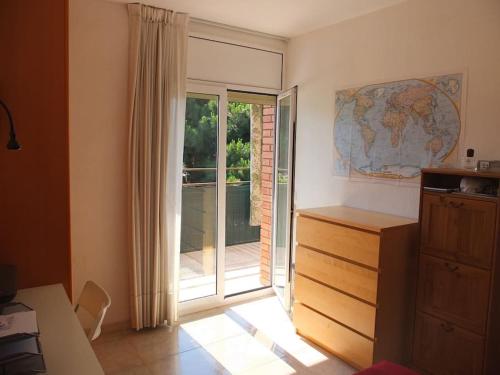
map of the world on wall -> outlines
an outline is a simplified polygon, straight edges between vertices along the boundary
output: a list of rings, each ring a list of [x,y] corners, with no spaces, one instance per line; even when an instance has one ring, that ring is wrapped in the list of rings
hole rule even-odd
[[[457,157],[457,146],[461,131],[461,103],[463,74],[452,74],[421,79],[410,79],[341,90],[336,92],[335,97],[336,112],[334,132],[335,154],[335,174],[341,176],[350,176],[354,175],[398,179],[419,177],[421,168],[439,166]]]

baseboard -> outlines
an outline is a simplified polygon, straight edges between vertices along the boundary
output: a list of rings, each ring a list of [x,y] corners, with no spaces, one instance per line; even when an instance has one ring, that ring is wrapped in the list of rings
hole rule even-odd
[[[126,320],[128,321],[117,322],[105,324],[104,323],[101,327],[101,332],[104,333],[112,333],[120,331],[123,331],[131,329],[131,326],[130,321]]]

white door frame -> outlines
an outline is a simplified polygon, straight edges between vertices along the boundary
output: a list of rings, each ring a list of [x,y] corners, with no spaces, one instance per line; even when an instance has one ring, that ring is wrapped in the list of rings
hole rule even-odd
[[[217,160],[217,228],[216,251],[216,294],[211,296],[203,297],[178,303],[179,316],[181,316],[231,304],[254,298],[260,297],[273,294],[272,288],[264,288],[228,297],[224,296],[225,268],[225,238],[226,192],[226,159],[228,96],[228,90],[236,90],[242,91],[249,90],[256,93],[277,95],[281,92],[277,90],[265,89],[254,87],[245,87],[226,84],[215,83],[188,79],[186,89],[187,92],[213,95],[217,95],[219,99],[218,108],[218,126],[217,137],[218,141]]]
[[[225,213],[226,207],[225,203],[226,189],[226,143],[227,125],[227,86],[219,84],[197,83],[187,81],[186,91],[196,93],[212,95],[218,95],[218,101],[217,154],[216,208],[217,226],[215,257],[216,255],[216,294],[182,302],[179,302],[179,315],[187,314],[193,312],[209,309],[223,304],[224,300],[224,272],[223,272],[225,261]]]
[[[276,290],[274,277],[276,244],[277,228],[277,208],[278,200],[276,196],[278,189],[278,161],[279,143],[280,109],[279,104],[281,99],[290,96],[291,99],[290,104],[288,142],[288,150],[289,154],[288,161],[288,168],[289,182],[287,188],[287,208],[286,227],[288,231],[285,241],[285,246],[287,250],[285,257],[285,281],[283,298],[277,290],[276,294],[286,311],[290,311],[291,307],[292,292],[291,277],[293,256],[294,234],[293,226],[294,220],[294,189],[295,175],[294,171],[295,153],[295,136],[296,114],[297,86],[290,89],[279,94],[277,100],[276,112],[274,154],[274,180],[273,205],[272,246],[271,250],[272,256],[272,287]]]

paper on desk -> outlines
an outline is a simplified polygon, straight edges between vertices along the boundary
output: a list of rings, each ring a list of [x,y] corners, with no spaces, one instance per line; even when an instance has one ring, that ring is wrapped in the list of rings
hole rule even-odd
[[[0,337],[2,337],[18,333],[37,333],[38,329],[35,311],[25,311],[6,315],[0,315]]]

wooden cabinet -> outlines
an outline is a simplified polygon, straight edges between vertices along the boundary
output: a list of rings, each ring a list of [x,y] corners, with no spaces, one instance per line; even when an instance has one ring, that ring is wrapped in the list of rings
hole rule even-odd
[[[410,219],[346,207],[326,207],[298,211],[296,234],[297,241],[295,263],[293,320],[298,333],[310,339],[358,368],[365,368],[377,361],[384,359],[401,362],[407,359],[409,348],[409,317],[412,298],[412,277],[415,273],[416,241],[417,223]]]
[[[489,293],[490,273],[484,270],[424,255],[420,261],[418,297],[418,306],[421,310],[439,317],[481,334],[485,333]]]
[[[484,345],[484,341],[482,337],[447,322],[443,321],[422,313],[417,313],[416,317],[415,332],[414,361],[417,366],[433,374],[474,375],[482,375]]]
[[[500,374],[500,269],[498,257],[499,211],[499,198],[495,196],[470,195],[458,193],[432,192],[424,188],[451,188],[458,187],[463,177],[480,177],[489,179],[493,186],[499,186],[500,174],[444,169],[423,169],[420,216],[420,245],[417,299],[414,329],[413,362],[417,368],[434,375],[477,374]]]
[[[422,250],[429,254],[484,268],[489,268],[491,264],[491,258],[495,236],[495,222],[497,206],[494,202],[456,197],[450,197],[446,194],[423,193],[421,228],[421,236]]]

